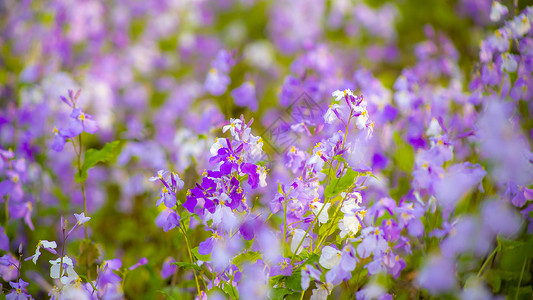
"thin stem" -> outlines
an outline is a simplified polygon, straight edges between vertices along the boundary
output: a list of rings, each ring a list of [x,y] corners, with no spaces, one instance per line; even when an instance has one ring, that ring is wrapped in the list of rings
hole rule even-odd
[[[5,232],[7,235],[7,230],[9,218],[9,195],[7,195],[5,201],[5,225],[4,230],[5,228]]]
[[[195,263],[192,255],[190,246],[189,242],[188,237],[185,230],[182,226],[179,226],[184,236],[186,243],[187,249],[191,263]],[[197,275],[195,270],[193,268],[193,272],[195,279],[197,290],[199,297],[201,296],[201,292]]]
[[[287,194],[285,194],[284,197],[284,220],[283,237],[283,243],[285,249],[286,247],[286,242],[287,234],[286,236],[287,226]]]
[[[481,267],[477,275],[477,277],[481,277],[480,276],[482,273],[487,264],[497,252],[498,251],[498,247],[496,247],[492,253],[490,255],[485,261]]]
[[[322,244],[325,240],[329,234],[329,233],[334,226],[335,226],[335,222],[336,220],[341,207],[342,207],[346,199],[348,194],[346,194],[341,202],[337,208],[335,213],[334,217],[330,226],[326,231],[324,235],[324,236],[319,239],[315,249],[313,252],[315,252],[320,248]]]
[[[79,141],[79,148],[77,160],[78,168],[78,173],[81,173],[81,165],[82,145],[82,134],[78,135]],[[85,185],[83,180],[81,183],[81,188],[83,199],[84,214],[87,216],[87,207],[85,189]],[[84,226],[85,235],[85,239],[88,239],[87,223],[85,223]]]
[[[128,272],[128,269],[125,269],[123,273],[122,274],[123,276],[122,277],[121,288],[124,292],[124,287],[126,276]]]
[[[76,152],[77,156],[77,162],[78,172],[80,176],[82,167],[81,163],[82,149],[82,133],[78,135],[79,143],[79,150]],[[86,216],[88,215],[87,210],[87,205],[85,189],[85,184],[83,180],[81,183],[81,190],[83,199],[83,203],[84,215]],[[90,282],[91,278],[90,271],[90,266],[91,262],[89,260],[89,251],[87,251],[87,276]],[[85,238],[90,244],[90,241],[88,235],[88,225],[86,222],[84,225],[84,232]]]
[[[515,300],[517,300],[519,295],[520,287],[523,276],[525,269],[527,261],[528,258],[526,257],[524,261],[522,269],[520,275],[518,284],[517,289],[515,296]]]
[[[319,211],[316,218],[314,219],[312,223],[306,231],[304,236],[298,245],[292,256],[291,261],[293,261],[306,236],[307,236],[309,232],[316,224],[316,222],[321,213],[331,198],[327,198],[329,199],[325,199],[324,204]],[[353,112],[353,110],[350,111],[350,116],[347,124],[346,127],[344,138],[343,137],[342,149],[344,149],[345,142],[347,137],[348,129],[351,119]],[[331,182],[331,178],[330,174],[331,170],[332,162],[330,162],[330,168],[328,172],[328,177],[329,179],[328,186]],[[335,175],[339,165],[337,163],[337,166],[334,175]]]
[[[63,274],[63,267],[64,251],[66,240],[65,231],[64,224],[61,224],[62,228],[62,233],[63,237],[62,242],[61,256],[60,265],[59,280],[61,283],[61,279]]]

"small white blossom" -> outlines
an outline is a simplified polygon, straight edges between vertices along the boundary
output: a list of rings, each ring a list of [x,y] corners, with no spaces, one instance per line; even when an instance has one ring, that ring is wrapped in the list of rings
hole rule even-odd
[[[56,242],[54,241],[51,242],[47,240],[41,240],[37,245],[35,254],[32,256],[31,257],[35,265],[37,261],[41,254],[40,249],[43,248],[47,249],[51,252],[53,253],[56,251],[51,249],[55,249],[57,246]]]
[[[493,1],[492,3],[490,15],[490,20],[493,22],[497,22],[501,20],[502,16],[505,16],[508,12],[508,11],[507,7],[501,4],[497,1]]]
[[[319,264],[323,267],[327,269],[331,269],[337,265],[340,261],[341,255],[341,251],[338,250],[330,246],[326,246],[322,249],[322,253],[319,259]]]
[[[331,205],[331,203],[324,204],[317,201],[312,201],[309,205],[311,209],[315,215],[318,219],[320,223],[327,223],[329,219],[328,210]],[[320,215],[318,215],[319,213],[320,211]],[[324,208],[322,207],[325,206]]]
[[[63,274],[61,275],[65,275],[67,276],[62,276],[60,280],[63,284],[67,284],[77,279],[78,278],[78,274],[76,273],[74,269],[72,260],[67,256],[63,256],[63,264],[68,266],[65,266],[67,267],[63,269]],[[51,265],[50,274],[51,278],[55,279],[59,279],[60,277],[61,263],[61,257],[55,260],[51,260],[49,261],[52,266]]]
[[[509,72],[513,72],[517,70],[517,64],[518,66],[516,59],[514,55],[510,54],[507,52],[501,54],[502,62],[502,66],[503,70],[505,70]]]
[[[296,255],[300,254],[302,250],[306,247],[310,246],[311,242],[311,239],[307,236],[305,235],[305,231],[301,229],[296,229],[294,232],[291,244],[291,251],[294,253],[298,247],[298,252],[297,250]],[[298,245],[300,245],[299,249]],[[300,244],[301,241],[301,246]]]

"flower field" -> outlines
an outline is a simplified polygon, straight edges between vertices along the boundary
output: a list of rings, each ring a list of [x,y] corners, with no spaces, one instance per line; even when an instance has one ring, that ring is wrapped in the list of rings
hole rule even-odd
[[[4,0],[0,6],[0,299],[472,299],[533,299],[533,2],[512,0],[399,1],[327,0],[114,0]]]

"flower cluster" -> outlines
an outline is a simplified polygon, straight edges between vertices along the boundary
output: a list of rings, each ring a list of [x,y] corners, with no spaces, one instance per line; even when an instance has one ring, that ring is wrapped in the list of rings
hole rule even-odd
[[[250,1],[117,1],[113,2],[49,0],[45,1],[3,1],[0,13],[2,64],[0,75],[0,296],[9,299],[128,299],[132,298],[215,299],[448,299],[530,299],[532,286],[533,182],[533,8],[523,1],[377,1],[272,0]]]

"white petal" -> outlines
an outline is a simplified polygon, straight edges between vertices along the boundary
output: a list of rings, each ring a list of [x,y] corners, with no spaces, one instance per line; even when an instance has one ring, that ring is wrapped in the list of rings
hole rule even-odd
[[[60,268],[60,263],[56,264],[54,264],[51,266],[50,273],[51,278],[56,279],[58,279],[60,275],[59,276]]]
[[[341,252],[338,250],[330,246],[327,246],[322,249],[322,253],[319,259],[319,264],[325,268],[330,269],[337,265],[338,264],[340,260],[340,256]]]

